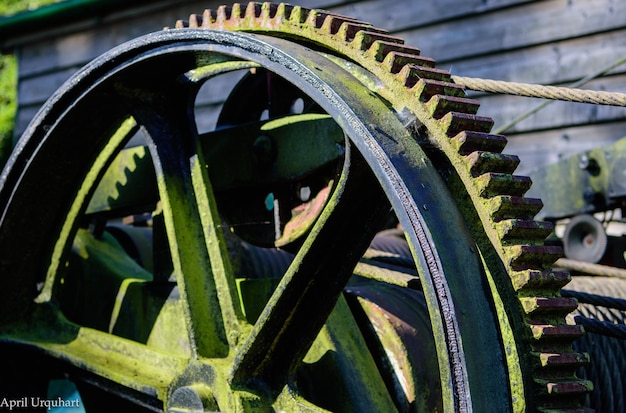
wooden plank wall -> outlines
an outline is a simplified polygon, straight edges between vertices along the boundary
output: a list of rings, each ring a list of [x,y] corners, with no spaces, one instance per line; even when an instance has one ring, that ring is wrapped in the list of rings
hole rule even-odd
[[[406,43],[421,48],[423,54],[436,59],[439,67],[458,75],[544,84],[568,85],[626,56],[626,2],[622,0],[428,0],[370,0],[352,1],[330,0],[303,0],[290,3],[327,9],[341,14],[368,21],[405,39]],[[127,11],[63,28],[50,35],[25,44],[20,49],[19,107],[17,133],[22,132],[38,108],[71,74],[94,57],[127,40],[172,24],[176,19],[218,4],[214,1],[178,1],[166,0],[138,10]],[[522,173],[592,147],[609,144],[626,135],[626,109],[583,104],[555,102],[506,131],[509,141],[506,152],[518,154],[523,161],[518,171]],[[481,102],[480,114],[494,118],[496,129],[539,104],[540,100],[517,97],[469,93]],[[207,128],[213,123],[229,82],[213,86],[212,93],[204,93],[199,97],[200,129]],[[626,92],[626,65],[622,65],[609,73],[588,83],[585,88]]]

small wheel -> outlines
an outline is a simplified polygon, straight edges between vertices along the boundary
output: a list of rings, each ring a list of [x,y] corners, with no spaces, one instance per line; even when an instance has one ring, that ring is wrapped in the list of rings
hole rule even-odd
[[[576,407],[571,397],[589,389],[572,374],[579,363],[569,344],[582,333],[563,319],[576,304],[557,295],[567,277],[548,268],[559,253],[541,243],[549,228],[531,220],[539,203],[522,197],[528,181],[511,175],[517,160],[499,153],[504,140],[483,130],[488,120],[473,116],[476,105],[455,95],[461,90],[398,39],[363,23],[297,7],[252,4],[205,13],[204,28],[193,15],[194,27],[155,33],[121,45],[85,67],[58,91],[40,111],[17,146],[0,180],[0,272],[3,285],[0,302],[0,336],[4,347],[44,356],[48,380],[61,374],[98,390],[81,392],[92,405],[104,396],[145,409],[214,411],[520,411],[543,406]],[[236,86],[215,130],[199,134],[195,124],[194,101],[202,84],[237,69],[254,72]],[[245,263],[260,247],[294,255],[278,278],[245,272]],[[132,242],[106,226],[132,223],[151,227],[152,254],[131,253]],[[411,259],[371,248],[377,232],[401,227]],[[275,107],[271,92],[258,98],[259,84],[279,93],[285,101]],[[261,32],[256,34],[212,29],[211,25]],[[126,149],[138,131],[140,146]],[[233,107],[248,108],[241,117]],[[10,365],[5,349],[2,365]]]
[[[603,257],[606,251],[608,240],[605,230],[601,223],[591,215],[578,215],[570,220],[567,225],[563,237],[564,253],[567,258],[594,263],[599,262]]]

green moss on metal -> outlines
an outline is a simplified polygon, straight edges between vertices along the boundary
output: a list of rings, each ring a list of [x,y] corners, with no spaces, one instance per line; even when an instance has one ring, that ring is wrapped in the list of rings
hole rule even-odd
[[[0,3],[0,15],[5,16],[9,16],[14,15],[18,13],[24,12],[28,12],[47,5],[58,3],[64,0],[6,0]]]
[[[67,247],[70,241],[70,237],[75,229],[78,217],[88,196],[105,166],[123,141],[127,138],[129,133],[135,127],[136,123],[133,118],[128,118],[121,123],[118,129],[113,135],[107,145],[99,155],[92,165],[91,169],[87,174],[73,202],[54,248],[52,259],[46,275],[44,286],[40,294],[36,299],[38,303],[49,301],[52,295],[52,289],[60,269],[66,264],[63,259]]]
[[[14,120],[16,112],[17,69],[17,64],[15,58],[11,55],[0,55],[0,170],[6,164],[13,146],[13,136]]]

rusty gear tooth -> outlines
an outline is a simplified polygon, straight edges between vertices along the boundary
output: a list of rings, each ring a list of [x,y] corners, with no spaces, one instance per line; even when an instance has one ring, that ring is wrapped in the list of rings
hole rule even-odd
[[[357,23],[353,20],[338,16],[328,14],[324,20],[321,30],[331,35],[339,34],[339,38],[344,41],[350,42],[358,31],[371,29],[367,24]]]
[[[229,19],[231,20],[236,19],[240,19],[242,16],[244,11],[242,11],[241,4],[239,3],[235,3],[231,6],[230,11],[230,15]]]
[[[278,4],[273,3],[269,2],[264,2],[261,7],[261,12],[259,17],[267,19],[275,19],[279,15],[279,11],[283,12],[283,13],[287,11],[287,8],[284,7],[280,9]],[[283,4],[285,3],[280,3]]]
[[[296,7],[286,3],[280,3],[276,9],[276,13],[274,18],[278,20],[290,20]]]
[[[551,315],[563,316],[569,314],[577,308],[577,302],[575,299],[563,297],[521,297],[520,301],[525,312],[531,316],[542,315],[542,316]]]
[[[590,358],[588,353],[571,352],[569,353],[542,353],[538,356],[543,367],[553,367],[557,368],[568,367],[580,367],[589,364]]]
[[[535,340],[561,340],[565,339],[570,341],[582,337],[584,331],[582,327],[578,325],[544,325],[539,324],[535,325],[531,325],[531,331]]]
[[[547,389],[547,393],[555,395],[566,396],[569,398],[582,395],[589,392],[593,389],[593,385],[590,381],[576,380],[572,380],[570,381],[548,382],[545,383],[545,388]]]
[[[510,244],[521,243],[526,240],[543,240],[552,232],[553,226],[552,224],[548,222],[529,220],[510,219],[501,221],[496,224],[496,228],[503,242]],[[541,245],[544,241],[540,241]]]
[[[284,3],[280,3],[276,10],[276,14],[275,19],[288,21],[293,19],[295,16],[297,22],[299,18],[294,13],[295,10],[301,10],[300,6],[293,6],[289,4]]]
[[[469,154],[466,158],[467,162],[470,167],[470,173],[474,176],[479,176],[488,172],[492,172],[508,174],[512,174],[518,166],[520,161],[518,157],[514,155],[509,155],[498,153],[482,151],[476,151]]]
[[[340,25],[337,35],[342,39],[347,42],[351,42],[355,37],[358,32],[364,30],[369,29],[366,26],[345,21]]]
[[[523,269],[527,268],[531,269],[540,269],[553,264],[558,258],[562,257],[563,253],[561,246],[536,245],[513,245],[504,248],[509,259],[509,265],[514,269]]]
[[[477,176],[475,181],[479,195],[484,198],[489,198],[500,195],[521,196],[528,191],[532,183],[529,177],[513,175],[507,173],[487,172]]]
[[[325,19],[328,13],[319,10],[313,9],[309,11],[305,24],[311,27],[316,29],[320,29],[324,23]]]
[[[191,14],[189,18],[189,19],[187,27],[192,28],[197,28],[202,27],[202,17],[196,14]]]
[[[594,410],[580,407],[579,400],[583,395],[593,390],[593,384],[587,380],[579,380],[572,377],[571,378],[555,379],[543,379],[539,378],[535,380],[540,398],[545,400],[543,408],[538,409],[539,412],[549,413],[590,413]]]
[[[448,82],[450,81],[450,76],[448,72],[433,67],[434,63],[431,60],[416,54],[407,53],[396,51],[389,51],[382,61],[383,66],[391,73],[399,73],[403,69],[409,73],[402,75],[406,78],[413,77],[425,77]]]
[[[420,49],[402,44],[381,40],[377,40],[372,45],[369,50],[370,55],[378,62],[383,62],[388,54],[392,52],[405,53],[413,56],[417,56],[421,53]],[[422,57],[422,66],[434,67],[435,63],[434,59],[426,57]]]
[[[422,102],[426,102],[436,95],[443,95],[461,97],[465,97],[465,91],[464,87],[457,84],[430,79],[420,78],[414,86],[406,85],[415,96]]]
[[[352,43],[356,49],[361,51],[365,51],[369,50],[376,41],[384,41],[391,42],[395,41],[398,43],[402,44],[403,40],[400,38],[386,34],[363,30],[358,32],[353,39]]]
[[[224,5],[220,5],[217,10],[216,13],[216,21],[220,21],[224,22],[229,20],[231,16],[231,14],[232,8]]]
[[[451,111],[456,111],[465,110],[467,113],[474,114],[478,111],[479,104],[476,100],[455,96],[435,95],[425,104],[434,119],[439,119],[447,113]],[[423,77],[421,74],[417,76]]]
[[[550,269],[540,270],[530,270],[516,271],[511,273],[511,277],[514,288],[518,291],[529,291],[549,289],[560,289],[566,285],[571,281],[571,275],[565,271],[556,271],[551,268]]]
[[[203,23],[203,28],[210,28],[212,24],[214,24],[216,20],[217,15],[216,12],[210,9],[205,9],[203,13],[202,21]]]
[[[500,135],[471,131],[462,131],[451,139],[452,144],[460,155],[467,155],[477,151],[484,152],[489,152],[493,154],[501,153],[505,147],[507,143],[506,137]]]
[[[246,5],[244,14],[242,17],[249,20],[253,20],[259,17],[261,14],[262,5],[256,2],[250,2]]]
[[[462,131],[470,130],[480,132],[488,133],[493,126],[493,121],[491,118],[459,112],[450,112],[440,119],[442,127],[446,132],[447,136],[453,137]]]
[[[437,80],[443,82],[450,82],[450,74],[444,70],[438,69],[428,66],[431,63],[425,59],[420,66],[410,64],[403,66],[398,73],[404,84],[408,89],[412,88],[422,78]],[[471,105],[465,110],[471,111]],[[446,95],[435,95],[438,96],[444,96]],[[445,96],[448,97],[453,97],[451,96]]]
[[[309,9],[304,8],[300,6],[294,6],[289,12],[289,16],[288,20],[293,24],[299,27],[307,22],[310,11]]]
[[[542,201],[540,199],[519,197],[515,196],[508,196],[505,195],[501,196],[493,197],[488,200],[490,213],[494,221],[498,222],[504,219],[510,219],[514,218],[523,219],[531,219],[542,209],[543,205]]]

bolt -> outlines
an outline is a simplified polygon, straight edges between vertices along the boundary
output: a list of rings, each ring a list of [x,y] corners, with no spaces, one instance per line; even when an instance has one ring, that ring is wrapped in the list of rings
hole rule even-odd
[[[265,135],[262,135],[257,137],[253,143],[252,147],[252,151],[255,159],[258,163],[262,165],[266,165],[274,161],[275,157],[274,148],[271,138]]]
[[[200,384],[192,384],[194,385],[184,386],[177,389],[173,392],[171,397],[168,402],[167,413],[195,413],[218,412],[218,407],[211,391],[207,386]]]
[[[590,164],[590,159],[588,155],[586,154],[582,154],[584,155],[581,155],[579,163],[579,168],[585,170],[586,170],[589,168]]]
[[[580,158],[579,163],[579,168],[585,170],[590,174],[594,176],[599,175],[601,170],[600,166],[597,161],[593,158],[586,154],[582,154]]]
[[[592,204],[595,202],[596,198],[596,192],[590,187],[588,187],[584,189],[583,193],[583,197],[584,201],[588,204]]]

